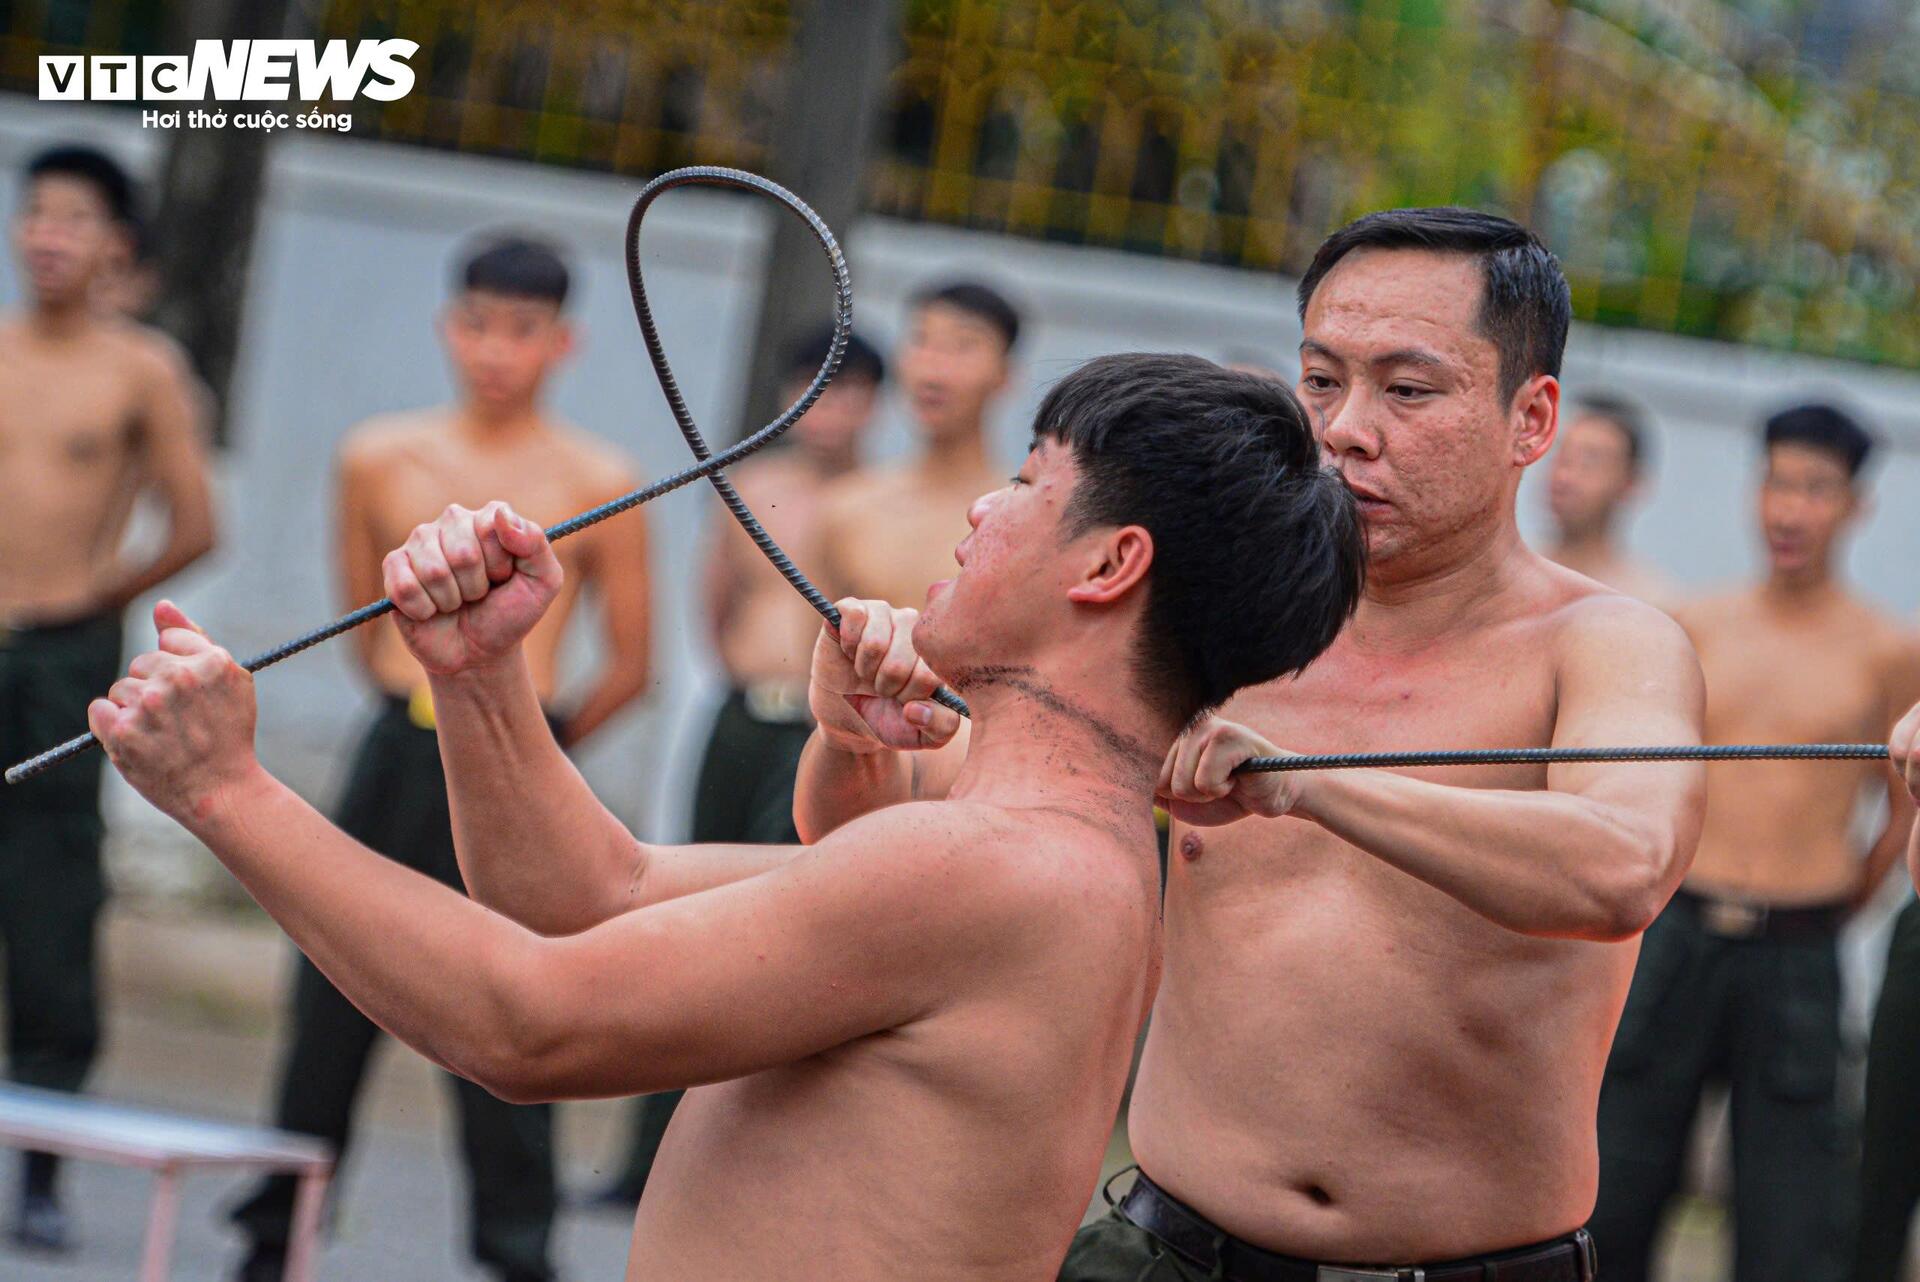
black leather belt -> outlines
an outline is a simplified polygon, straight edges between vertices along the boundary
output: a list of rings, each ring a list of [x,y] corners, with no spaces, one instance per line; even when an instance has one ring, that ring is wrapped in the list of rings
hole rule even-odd
[[[1428,1264],[1363,1266],[1323,1263],[1270,1252],[1232,1236],[1162,1190],[1141,1172],[1132,1188],[1115,1206],[1119,1214],[1199,1269],[1226,1282],[1593,1282],[1598,1269],[1592,1240],[1584,1229],[1554,1241],[1477,1257]]]
[[[1674,896],[1674,905],[1692,913],[1696,922],[1708,934],[1727,939],[1755,939],[1781,941],[1832,938],[1838,935],[1844,922],[1845,908],[1835,904],[1780,907],[1759,901],[1716,897],[1681,888]]]

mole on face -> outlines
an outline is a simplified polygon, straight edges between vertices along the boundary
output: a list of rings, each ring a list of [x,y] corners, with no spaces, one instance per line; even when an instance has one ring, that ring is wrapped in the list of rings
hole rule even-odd
[[[1182,838],[1179,844],[1179,849],[1182,857],[1191,862],[1199,859],[1204,852],[1204,842],[1198,833],[1188,832]]]

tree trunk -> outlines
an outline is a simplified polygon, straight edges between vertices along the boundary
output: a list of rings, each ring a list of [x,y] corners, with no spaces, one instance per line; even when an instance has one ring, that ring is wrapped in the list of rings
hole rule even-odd
[[[781,118],[773,133],[768,175],[806,200],[841,239],[861,208],[886,82],[898,56],[900,16],[894,0],[812,0],[799,6],[797,33]],[[802,221],[779,209],[768,256],[750,364],[749,390],[737,439],[775,417],[785,406],[781,397],[791,347],[800,339],[832,321],[831,279],[816,240]]]
[[[185,347],[194,365],[213,393],[215,439],[224,444],[228,433],[228,402],[242,329],[247,276],[271,137],[267,131],[181,128],[173,131],[163,168],[152,234],[161,282],[154,320]],[[194,39],[276,38],[290,34],[290,0],[195,0],[180,7],[170,43],[181,50],[190,49]],[[230,115],[236,104],[209,104],[204,109],[226,108]]]

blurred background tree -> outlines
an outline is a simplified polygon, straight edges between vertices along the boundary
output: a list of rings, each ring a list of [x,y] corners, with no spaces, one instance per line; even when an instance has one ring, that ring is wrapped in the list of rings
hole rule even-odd
[[[799,5],[782,0],[603,0],[562,8],[505,0],[306,0],[313,31],[335,39],[400,35],[419,41],[419,87],[400,103],[356,103],[354,139],[460,149],[643,176],[694,161],[800,174],[802,194],[851,212],[820,174],[858,181],[857,205],[880,214],[1295,273],[1328,228],[1368,208],[1411,203],[1466,203],[1528,219],[1564,258],[1582,319],[1920,368],[1920,14],[1902,0],[902,0],[819,10],[846,40],[813,55],[880,71],[809,73],[795,63]],[[153,0],[19,0],[7,7],[0,84],[31,88],[35,53],[126,48]]]

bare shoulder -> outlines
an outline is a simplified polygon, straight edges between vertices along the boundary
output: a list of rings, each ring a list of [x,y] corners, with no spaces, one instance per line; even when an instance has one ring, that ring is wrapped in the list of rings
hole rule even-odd
[[[149,384],[174,384],[183,388],[191,386],[194,376],[190,360],[184,348],[170,335],[158,329],[137,322],[121,320],[114,322],[104,330],[109,344],[141,379]]]
[[[742,493],[752,490],[777,490],[783,492],[794,486],[804,483],[808,478],[807,470],[789,451],[777,450],[751,457],[728,473]]]
[[[564,466],[583,492],[598,502],[634,488],[638,471],[634,460],[612,443],[570,423],[555,421],[548,424],[555,460]]]
[[[1132,889],[1124,879],[1125,861],[1106,848],[1113,840],[1092,834],[1085,826],[1057,816],[1014,812],[980,801],[943,799],[900,804],[870,813],[836,830],[814,848],[814,859],[862,888],[882,911],[912,910],[936,918],[958,912],[976,927],[1022,930],[1046,923],[1058,924],[1068,912],[1081,921],[1089,899],[1122,901]]]
[[[1869,601],[1851,597],[1850,602],[1852,616],[1848,623],[1891,679],[1902,688],[1913,689],[1920,680],[1920,629]]]
[[[904,488],[906,480],[904,470],[894,467],[863,467],[835,480],[829,485],[824,496],[824,503],[830,516],[848,515],[869,504],[894,497]]]
[[[342,439],[337,452],[341,468],[351,471],[383,466],[408,456],[433,443],[442,431],[442,414],[436,410],[412,410],[376,415],[360,422],[348,431]]]
[[[1655,669],[1698,675],[1698,661],[1693,642],[1685,628],[1671,614],[1638,598],[1599,587],[1570,596],[1556,611],[1554,634],[1563,664],[1620,666],[1631,665],[1651,675]]]
[[[1875,647],[1894,647],[1911,642],[1915,635],[1915,630],[1892,613],[1873,602],[1851,594],[1846,600],[1849,628],[1858,628],[1862,638]]]
[[[1743,588],[1723,588],[1670,605],[1668,612],[1696,641],[1708,639],[1727,630],[1746,626],[1746,620],[1751,616],[1753,603],[1751,590]]]

